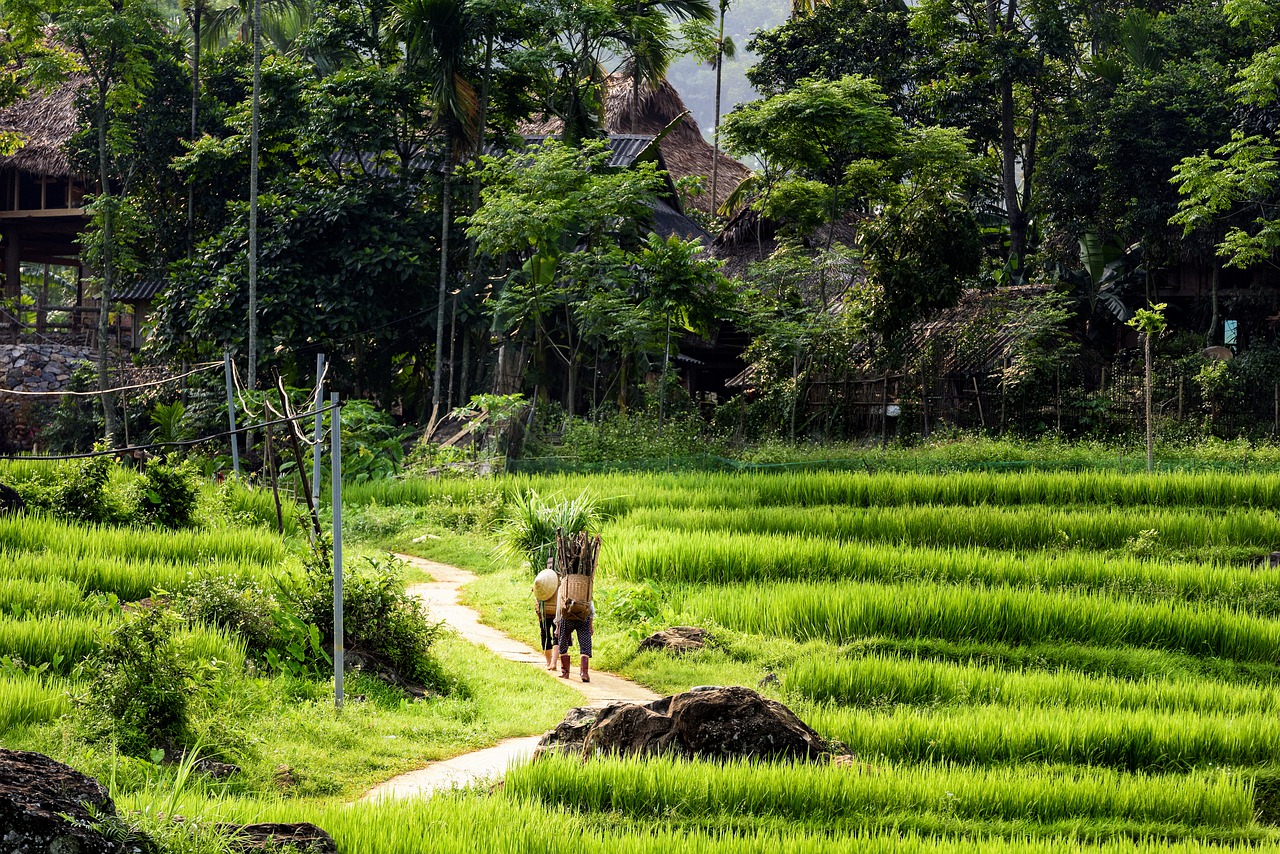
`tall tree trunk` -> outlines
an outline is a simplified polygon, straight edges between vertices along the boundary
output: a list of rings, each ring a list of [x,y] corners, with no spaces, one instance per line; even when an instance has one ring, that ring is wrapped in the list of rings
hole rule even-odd
[[[195,143],[198,130],[198,102],[200,87],[200,75],[202,12],[201,0],[196,0],[192,8],[191,22],[193,34],[192,57],[192,91],[190,117],[190,142]],[[189,178],[187,204],[187,251],[188,259],[193,258],[195,237],[194,212],[195,180]]]
[[[718,139],[721,114],[722,78],[722,70],[724,58],[724,22],[727,3],[722,0],[719,6],[719,24],[716,60],[716,80],[714,104],[713,141],[713,157],[711,183],[711,196],[712,216],[716,215],[719,208],[718,191],[718,170],[719,154]]]
[[[440,261],[440,269],[436,326],[436,342],[431,415],[429,426],[433,428],[439,415],[439,406],[441,398],[442,361],[444,341],[445,317],[445,307],[447,299],[448,253],[451,209],[451,167],[447,163],[443,178],[442,195],[442,215]]]
[[[247,383],[250,390],[256,388],[257,337],[258,333],[257,301],[258,247],[258,198],[261,71],[261,0],[254,0],[253,15],[253,81],[251,123],[250,156],[249,270],[248,279],[249,298]]]
[[[1010,259],[1014,264],[1018,276],[1022,277],[1027,244],[1027,216],[1022,204],[1017,181],[1018,149],[1016,133],[1016,108],[1011,78],[1000,81],[1001,99],[1001,144],[1003,193],[1010,233]]]
[[[1220,267],[1215,258],[1211,275],[1211,316],[1206,338],[1206,346],[1214,346],[1218,341],[1218,331],[1220,316],[1219,293]]]
[[[793,393],[789,421],[789,431],[790,441],[794,444],[796,436],[796,420],[800,389],[798,380],[799,370],[799,345],[793,355]]]
[[[468,400],[471,348],[472,336],[469,329],[464,328],[461,360],[462,364],[460,378],[459,397],[459,405],[467,405]]]
[[[670,311],[666,315],[666,331],[663,366],[661,378],[661,386],[659,392],[659,427],[663,427],[665,420],[665,413],[667,398],[667,388],[671,343],[671,326]]]
[[[1147,472],[1151,473],[1153,469],[1153,426],[1152,393],[1153,356],[1152,349],[1152,333],[1144,333],[1145,369],[1145,406],[1146,426]]]
[[[97,122],[100,198],[103,205],[102,235],[103,239],[101,296],[98,321],[97,360],[98,385],[101,396],[107,441],[114,447],[118,447],[119,428],[114,395],[105,393],[109,386],[108,366],[109,342],[109,313],[114,287],[114,227],[112,206],[114,202],[111,196],[109,178],[110,172],[107,136],[107,100],[108,88],[104,82],[98,84]]]

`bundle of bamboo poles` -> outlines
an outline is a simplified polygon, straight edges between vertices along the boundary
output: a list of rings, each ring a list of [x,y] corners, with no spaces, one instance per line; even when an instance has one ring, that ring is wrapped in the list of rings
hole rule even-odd
[[[555,552],[556,570],[560,576],[573,575],[594,576],[597,565],[602,537],[585,532],[566,534],[562,531],[557,531]]]

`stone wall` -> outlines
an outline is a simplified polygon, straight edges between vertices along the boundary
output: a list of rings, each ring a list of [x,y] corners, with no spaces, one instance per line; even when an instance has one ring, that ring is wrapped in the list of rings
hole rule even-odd
[[[77,363],[93,362],[94,352],[88,348],[54,344],[11,344],[0,346],[0,378],[5,389],[28,391],[59,391],[65,388]]]
[[[73,372],[81,363],[93,363],[94,353],[90,348],[59,344],[28,344],[0,344],[0,389],[39,392],[57,392],[66,388]],[[31,397],[0,394],[0,451],[8,453],[31,449],[37,431],[33,416],[39,404],[57,403],[58,397]]]

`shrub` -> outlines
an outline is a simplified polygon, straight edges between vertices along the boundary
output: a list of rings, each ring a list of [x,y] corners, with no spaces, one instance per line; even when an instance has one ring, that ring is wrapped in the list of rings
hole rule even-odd
[[[45,477],[14,483],[29,508],[45,511],[53,515],[76,522],[93,523],[122,522],[126,515],[110,498],[107,487],[114,461],[108,456],[98,456],[77,461],[68,465],[54,467]]]
[[[148,462],[143,470],[138,512],[141,519],[159,526],[172,529],[189,527],[193,524],[198,495],[194,468],[188,463],[178,463],[157,459]]]
[[[86,735],[93,739],[113,739],[121,753],[143,757],[154,746],[169,747],[181,742],[187,727],[187,702],[190,673],[182,658],[174,636],[178,623],[177,617],[166,609],[154,608],[131,617],[115,629],[101,649],[86,662],[88,692],[77,701]]]
[[[404,678],[422,685],[442,689],[446,680],[439,664],[431,654],[431,647],[440,633],[440,626],[430,622],[422,605],[406,593],[403,578],[404,563],[390,556],[381,560],[369,557],[353,561],[344,574],[344,647],[373,656],[393,669]],[[330,644],[333,636],[333,596],[332,575],[328,567],[309,559],[301,573],[283,581],[280,588],[300,623],[315,625]]]
[[[207,575],[193,580],[185,586],[179,595],[176,607],[187,620],[221,628],[240,636],[245,640],[248,652],[256,656],[262,655],[277,643],[277,628],[271,614],[279,608],[275,598],[254,581],[219,575]]]

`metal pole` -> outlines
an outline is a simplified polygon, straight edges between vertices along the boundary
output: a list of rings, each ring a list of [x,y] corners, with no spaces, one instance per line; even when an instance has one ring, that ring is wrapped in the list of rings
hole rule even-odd
[[[315,417],[313,455],[313,476],[311,486],[312,503],[313,507],[319,508],[321,470],[323,449],[321,444],[323,431],[323,417],[322,406],[324,398],[323,389],[323,378],[325,362],[324,354],[317,354],[316,365],[316,371],[317,381],[315,398],[317,411]]]
[[[343,575],[342,552],[342,522],[341,518],[342,498],[341,453],[340,441],[341,423],[339,396],[336,392],[331,394],[331,459],[333,559],[334,633],[333,651],[335,708],[340,711],[343,706],[344,649],[343,626]]]
[[[231,359],[229,349],[224,354],[224,366],[225,370],[228,413],[232,459],[235,476],[239,478],[241,473],[240,468],[235,410],[233,395],[233,385]]]

